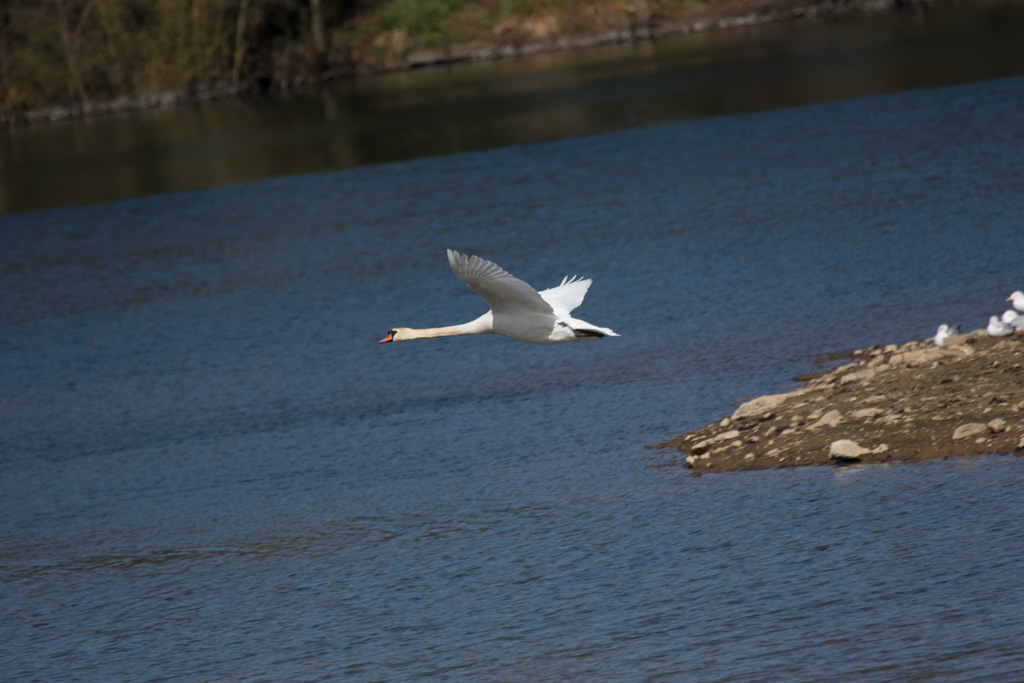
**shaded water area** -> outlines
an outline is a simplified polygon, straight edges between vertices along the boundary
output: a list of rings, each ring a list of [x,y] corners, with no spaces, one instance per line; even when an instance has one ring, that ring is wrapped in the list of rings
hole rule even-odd
[[[496,63],[463,64],[343,81],[317,91],[283,98],[247,98],[57,124],[0,130],[0,213],[107,200],[242,182],[281,175],[336,169],[617,130],[666,121],[748,111],[1024,74],[1024,2],[953,4],[874,15],[786,22]]]
[[[1006,454],[929,464],[688,476],[675,453],[642,448],[731,414],[737,399],[789,389],[828,352],[929,336],[942,321],[979,328],[1021,282],[1024,247],[1024,77],[660,125],[590,136],[0,218],[0,677],[5,680],[688,681],[1015,681],[1024,679],[1024,462]],[[422,327],[470,320],[485,308],[447,269],[445,246],[478,253],[542,288],[576,272],[595,279],[579,317],[615,329],[620,337],[541,348],[493,336],[377,344],[395,324]]]

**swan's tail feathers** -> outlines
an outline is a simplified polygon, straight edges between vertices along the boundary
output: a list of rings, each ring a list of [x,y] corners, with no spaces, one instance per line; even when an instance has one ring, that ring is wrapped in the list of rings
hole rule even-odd
[[[611,337],[618,337],[618,334],[607,328],[589,327],[591,328],[573,328],[573,332],[576,337],[581,339]]]

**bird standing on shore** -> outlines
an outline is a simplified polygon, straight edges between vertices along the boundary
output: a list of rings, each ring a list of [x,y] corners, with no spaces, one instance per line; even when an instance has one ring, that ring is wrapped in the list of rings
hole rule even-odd
[[[1006,300],[1011,301],[1013,308],[1019,312],[1024,313],[1024,291],[1014,291]]]
[[[1011,335],[1015,329],[1011,324],[1004,322],[997,316],[991,316],[987,327],[986,331],[989,336],[998,337]]]
[[[1014,310],[1011,309],[1004,312],[1001,317],[1002,322],[1006,323],[1018,330],[1024,330],[1024,315],[1019,314]]]
[[[471,322],[445,327],[417,329],[401,327],[391,329],[381,343],[440,337],[495,333],[515,339],[541,345],[569,342],[620,335],[612,331],[572,317],[570,313],[581,304],[591,284],[591,280],[565,277],[559,286],[539,292],[525,282],[514,277],[495,264],[475,256],[468,256],[449,249],[447,253],[450,266],[457,277],[487,302],[491,310]]]
[[[948,338],[959,334],[959,329],[955,326],[951,327],[946,324],[942,324],[938,328],[934,338],[934,344],[940,347],[944,346],[945,340]]]

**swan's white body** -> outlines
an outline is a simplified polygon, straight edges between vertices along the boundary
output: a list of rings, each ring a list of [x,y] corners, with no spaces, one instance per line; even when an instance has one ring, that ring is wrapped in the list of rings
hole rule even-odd
[[[1024,292],[1019,290],[1013,292],[1007,299],[1007,301],[1012,301],[1012,307],[1019,312],[1024,313]]]
[[[394,328],[380,343],[438,337],[493,333],[536,344],[545,345],[618,335],[612,331],[572,317],[571,312],[581,304],[591,284],[591,280],[565,277],[559,286],[539,292],[525,282],[514,277],[495,264],[475,256],[468,256],[448,249],[448,261],[455,275],[488,303],[490,310],[475,320],[459,325],[427,329]]]

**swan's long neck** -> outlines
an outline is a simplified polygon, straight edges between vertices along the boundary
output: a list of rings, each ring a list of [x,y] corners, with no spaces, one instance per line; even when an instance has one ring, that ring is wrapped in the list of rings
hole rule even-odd
[[[454,336],[489,333],[491,330],[481,330],[472,326],[469,322],[464,324],[434,328],[408,329],[408,339],[423,339]]]
[[[493,333],[490,312],[475,320],[461,324],[441,327],[416,329],[407,327],[403,335],[403,340],[410,339],[420,339]]]

